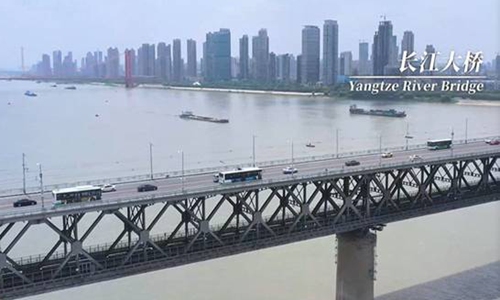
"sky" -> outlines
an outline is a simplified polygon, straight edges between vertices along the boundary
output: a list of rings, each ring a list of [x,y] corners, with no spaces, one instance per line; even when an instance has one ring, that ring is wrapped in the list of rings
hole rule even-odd
[[[118,47],[120,52],[129,47],[137,48],[143,43],[171,42],[175,38],[182,39],[182,56],[186,58],[186,39],[192,38],[197,41],[198,59],[202,53],[202,46],[207,32],[227,28],[231,29],[232,55],[239,56],[238,39],[244,34],[255,36],[260,28],[266,28],[270,39],[270,50],[278,54],[285,53],[299,54],[301,50],[301,30],[304,25],[315,25],[321,28],[325,19],[337,20],[339,25],[339,51],[352,51],[354,60],[358,58],[358,45],[360,41],[373,42],[373,35],[384,15],[391,21],[400,46],[404,30],[412,30],[415,35],[415,49],[421,55],[427,44],[433,44],[445,57],[452,50],[464,55],[468,51],[482,51],[486,61],[491,61],[500,50],[500,0],[459,1],[455,0],[416,0],[412,1],[390,0],[178,0],[0,0],[0,69],[21,70],[21,47],[24,47],[25,65],[28,67],[40,60],[43,53],[52,54],[53,50],[71,51],[78,62],[88,51],[105,50],[110,46]]]

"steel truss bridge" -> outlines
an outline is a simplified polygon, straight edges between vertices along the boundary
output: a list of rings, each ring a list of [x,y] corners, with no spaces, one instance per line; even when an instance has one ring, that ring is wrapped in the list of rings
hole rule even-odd
[[[321,172],[304,176],[293,176],[279,180],[265,180],[244,184],[215,186],[204,190],[195,190],[107,202],[94,202],[49,209],[0,215],[0,298],[9,299],[131,275],[324,236],[380,226],[396,221],[500,200],[500,150],[451,156],[418,162],[408,162]],[[36,235],[28,235],[31,230],[38,232],[42,229],[56,237],[48,250],[41,255],[18,258],[13,256],[18,243],[36,243]],[[112,220],[122,225],[116,233],[106,232],[107,244],[92,244],[92,239],[101,223]],[[173,230],[167,231],[167,222]]]

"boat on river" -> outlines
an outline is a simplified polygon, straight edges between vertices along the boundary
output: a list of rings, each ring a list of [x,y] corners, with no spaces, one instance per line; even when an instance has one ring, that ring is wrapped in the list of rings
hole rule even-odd
[[[394,109],[383,110],[377,109],[370,109],[370,110],[359,108],[355,105],[351,105],[349,110],[351,114],[371,115],[375,116],[394,117],[406,117],[406,115],[405,111],[398,111]]]
[[[180,118],[185,119],[203,121],[217,123],[229,123],[229,120],[227,119],[222,119],[210,117],[196,115],[192,113],[194,112],[189,111],[185,111],[181,113]]]

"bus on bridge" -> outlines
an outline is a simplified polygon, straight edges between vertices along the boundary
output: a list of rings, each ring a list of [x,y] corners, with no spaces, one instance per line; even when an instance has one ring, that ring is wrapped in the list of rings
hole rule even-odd
[[[262,169],[255,167],[249,168],[240,168],[237,170],[220,172],[214,179],[214,182],[224,183],[237,182],[241,182],[254,180],[258,180],[262,179]]]
[[[427,146],[429,150],[435,150],[448,149],[452,147],[452,140],[450,139],[443,139],[439,140],[431,140],[427,141]]]
[[[54,205],[63,204],[91,201],[97,200],[101,200],[102,196],[102,188],[98,186],[87,185],[85,186],[78,186],[69,188],[65,188],[51,191],[54,197]]]

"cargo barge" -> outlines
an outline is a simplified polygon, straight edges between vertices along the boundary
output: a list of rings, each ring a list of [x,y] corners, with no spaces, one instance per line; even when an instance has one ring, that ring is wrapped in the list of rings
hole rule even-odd
[[[349,110],[351,114],[371,115],[376,116],[393,117],[397,117],[401,118],[406,117],[406,115],[405,111],[397,111],[394,109],[383,110],[377,109],[372,109],[368,110],[360,108],[359,108],[355,105],[351,105]]]
[[[227,119],[221,119],[210,117],[195,115],[190,111],[185,111],[181,113],[180,118],[185,119],[193,120],[210,122],[215,123],[229,123],[229,120]]]

